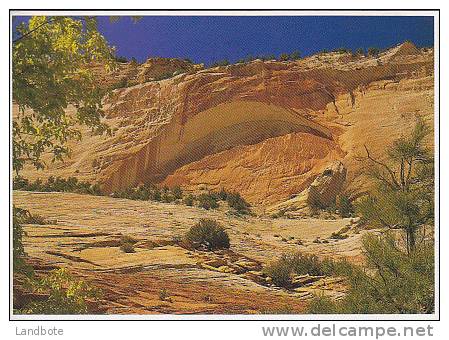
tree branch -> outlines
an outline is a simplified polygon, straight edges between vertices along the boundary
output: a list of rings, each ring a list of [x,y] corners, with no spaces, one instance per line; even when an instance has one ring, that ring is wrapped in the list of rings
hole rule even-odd
[[[376,164],[377,164],[385,168],[390,175],[392,181],[394,185],[398,188],[400,188],[400,186],[396,179],[395,174],[396,173],[392,170],[385,164],[377,160],[372,157],[371,156],[367,147],[364,145],[367,155],[367,158]]]

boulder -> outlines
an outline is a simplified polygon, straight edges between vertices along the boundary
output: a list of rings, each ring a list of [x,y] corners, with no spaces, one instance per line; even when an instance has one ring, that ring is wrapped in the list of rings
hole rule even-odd
[[[268,208],[266,212],[272,215],[280,215],[291,212],[302,215],[310,215],[312,208],[325,208],[334,203],[337,196],[342,190],[346,177],[347,170],[341,161],[335,161],[326,167],[321,174],[316,177],[309,187],[296,196],[286,201]]]

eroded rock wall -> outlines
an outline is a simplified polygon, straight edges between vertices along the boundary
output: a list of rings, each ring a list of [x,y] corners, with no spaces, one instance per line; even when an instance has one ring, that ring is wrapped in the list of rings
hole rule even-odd
[[[361,190],[363,186],[362,166],[357,160],[363,150],[363,145],[368,143],[374,152],[382,157],[389,142],[410,128],[417,113],[433,122],[433,51],[422,51],[405,44],[374,57],[356,57],[346,54],[331,53],[317,55],[294,62],[260,61],[201,70],[195,69],[165,80],[144,82],[134,86],[115,90],[106,102],[106,121],[113,129],[114,135],[110,137],[87,136],[79,143],[73,145],[73,158],[63,164],[51,166],[46,173],[64,176],[72,175],[100,182],[105,191],[110,192],[150,181],[168,185],[179,184],[192,191],[199,185],[238,191],[252,203],[268,205],[285,200],[303,190],[333,161],[342,161],[349,172],[343,189]],[[144,74],[141,68],[136,74]]]

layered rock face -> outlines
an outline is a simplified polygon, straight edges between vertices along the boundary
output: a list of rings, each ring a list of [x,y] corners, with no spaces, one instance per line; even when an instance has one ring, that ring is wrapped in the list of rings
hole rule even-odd
[[[154,182],[169,186],[180,185],[188,190],[223,188],[239,192],[251,203],[266,206],[276,205],[305,190],[334,161],[342,162],[347,170],[346,180],[340,190],[361,190],[365,183],[362,175],[362,166],[358,160],[365,144],[369,145],[373,153],[382,158],[388,144],[411,127],[417,114],[433,122],[433,50],[419,50],[409,42],[374,57],[358,57],[347,54],[332,53],[315,55],[295,62],[259,61],[206,69],[190,66],[174,77],[159,81],[148,81],[152,74],[151,63],[138,66],[134,73],[140,84],[115,90],[106,100],[106,122],[115,130],[112,137],[87,136],[79,143],[73,145],[73,156],[67,163],[53,165],[46,173],[63,176],[72,175],[100,182],[105,191],[111,192],[141,183]],[[158,63],[158,75],[164,68]]]

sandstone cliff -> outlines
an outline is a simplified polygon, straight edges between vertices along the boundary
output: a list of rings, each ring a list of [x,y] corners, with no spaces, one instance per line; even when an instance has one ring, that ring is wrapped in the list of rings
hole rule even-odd
[[[305,190],[325,168],[335,161],[341,161],[347,170],[346,180],[341,190],[360,191],[366,183],[362,176],[362,164],[357,159],[363,152],[363,144],[369,145],[373,153],[381,157],[387,144],[411,127],[417,114],[433,122],[434,63],[432,50],[419,50],[410,43],[405,43],[374,57],[364,57],[338,53],[319,54],[293,62],[266,61],[256,60],[251,62],[207,69],[181,64],[168,71],[176,76],[158,81],[151,80],[166,71],[160,62],[149,62],[142,65],[124,65],[115,79],[130,77],[136,85],[115,90],[105,101],[106,121],[115,130],[112,137],[87,136],[79,143],[73,144],[73,157],[65,163],[51,164],[45,174],[79,177],[100,182],[104,190],[111,192],[141,183],[156,182],[166,185],[180,185],[187,189],[196,190],[200,187],[217,189],[221,187],[239,192],[251,203],[266,206],[280,203]],[[44,177],[30,169],[23,174],[28,177]]]

